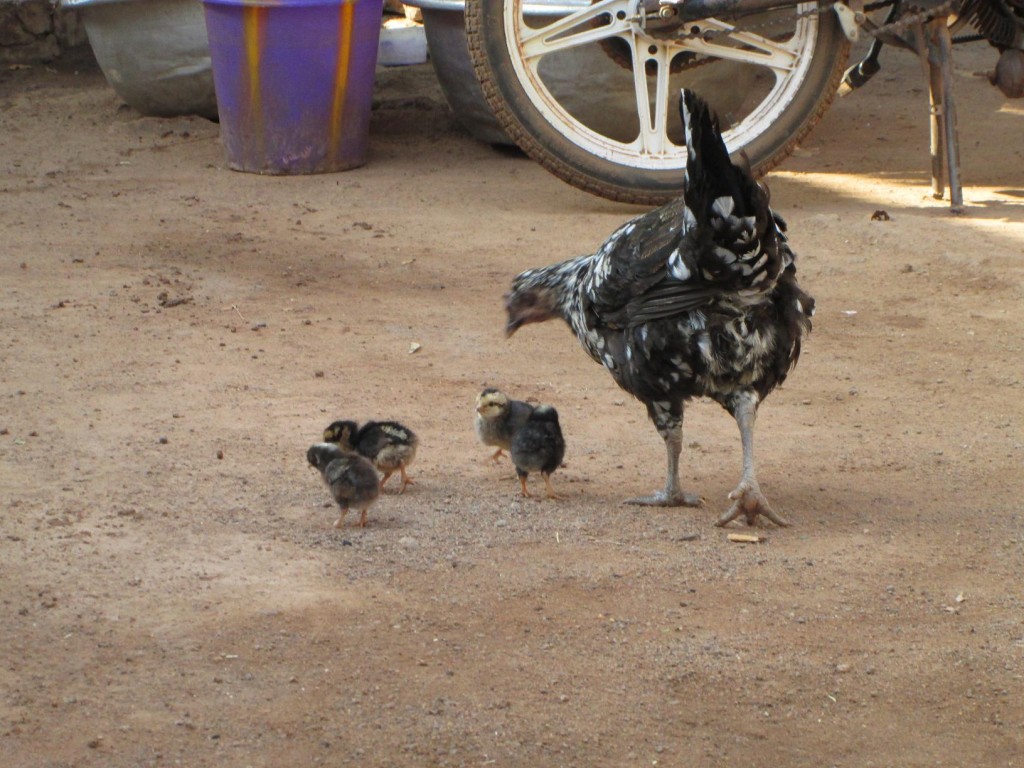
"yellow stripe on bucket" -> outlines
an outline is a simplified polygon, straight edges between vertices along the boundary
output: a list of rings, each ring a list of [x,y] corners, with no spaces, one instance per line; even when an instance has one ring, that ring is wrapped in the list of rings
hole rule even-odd
[[[339,8],[338,40],[333,99],[331,115],[329,156],[332,163],[336,161],[337,151],[341,144],[342,123],[353,43],[353,31],[355,8],[355,0],[346,0]]]
[[[255,140],[262,157],[264,153],[264,123],[261,105],[261,79],[260,70],[261,54],[263,47],[267,8],[256,6],[243,7],[243,30],[246,58],[246,69],[248,86],[248,100],[252,118],[252,123],[256,130]]]

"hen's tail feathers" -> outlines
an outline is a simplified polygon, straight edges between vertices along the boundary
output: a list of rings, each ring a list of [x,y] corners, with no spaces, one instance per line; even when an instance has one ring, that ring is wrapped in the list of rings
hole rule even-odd
[[[722,137],[719,121],[705,101],[693,91],[684,89],[681,94],[680,109],[688,152],[685,180],[685,195],[689,207],[699,218],[701,214],[744,217],[760,214],[766,206],[765,195],[751,174],[748,161],[737,165],[733,162]],[[731,207],[727,214],[722,211]],[[731,202],[720,198],[728,198]]]
[[[734,163],[723,140],[719,123],[706,102],[694,92],[684,89],[681,94],[680,107],[688,153],[684,184],[685,205],[695,220],[696,228],[712,241],[702,254],[700,266],[714,280],[736,289],[758,287],[762,289],[776,279],[784,264],[783,252],[784,236],[769,205],[767,190],[754,179],[747,162]]]

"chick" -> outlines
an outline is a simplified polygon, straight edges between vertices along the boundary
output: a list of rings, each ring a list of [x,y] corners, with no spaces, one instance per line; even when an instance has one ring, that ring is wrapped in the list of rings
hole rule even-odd
[[[368,459],[383,475],[380,484],[381,488],[397,470],[400,474],[402,484],[399,493],[403,493],[408,485],[414,482],[405,469],[415,458],[418,445],[418,438],[414,432],[400,423],[392,421],[368,422],[360,428],[356,422],[340,420],[332,423],[324,430],[324,441],[338,445],[344,449],[351,450]]]
[[[367,522],[367,510],[378,498],[380,490],[377,473],[371,463],[365,458],[353,452],[347,452],[337,445],[325,442],[313,444],[307,451],[307,459],[310,465],[319,470],[340,509],[340,516],[334,524],[334,528],[341,528],[348,510],[351,506],[360,512],[359,527],[365,527]]]
[[[505,450],[509,450],[515,433],[525,424],[534,410],[533,406],[525,402],[511,399],[501,391],[493,388],[486,388],[477,396],[476,403],[475,430],[478,438],[482,444],[498,448],[490,458],[497,462]]]
[[[527,421],[515,434],[511,442],[510,453],[520,481],[523,496],[530,497],[526,482],[529,473],[539,471],[544,478],[548,498],[555,499],[559,498],[551,486],[550,475],[561,465],[565,451],[565,444],[559,423],[556,409],[549,405],[540,405],[533,410]]]

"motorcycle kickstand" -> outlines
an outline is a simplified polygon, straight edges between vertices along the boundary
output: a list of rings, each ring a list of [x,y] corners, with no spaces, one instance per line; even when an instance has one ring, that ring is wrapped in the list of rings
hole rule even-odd
[[[952,69],[952,42],[947,16],[940,16],[914,25],[915,50],[920,57],[929,81],[930,115],[930,143],[932,186],[933,197],[940,200],[944,195],[943,165],[947,173],[950,193],[950,213],[958,214],[964,212],[960,167],[960,159],[956,113],[953,94]]]

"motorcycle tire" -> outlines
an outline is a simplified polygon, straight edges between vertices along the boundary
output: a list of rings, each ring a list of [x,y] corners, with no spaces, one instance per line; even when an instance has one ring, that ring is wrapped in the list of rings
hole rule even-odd
[[[733,155],[744,154],[756,175],[763,175],[784,160],[822,117],[838,91],[849,52],[849,43],[833,11],[815,12],[812,2],[782,11],[779,19],[765,21],[765,14],[734,23],[741,33],[745,22],[757,37],[753,47],[785,46],[793,74],[778,75],[771,69],[772,82],[759,67],[737,59],[750,58],[750,38],[732,43],[729,49],[710,47],[721,56],[694,53],[669,38],[650,36],[640,28],[624,29],[636,0],[601,0],[586,10],[592,15],[579,45],[563,43],[572,33],[561,30],[563,42],[552,47],[549,54],[557,65],[569,55],[592,56],[562,73],[547,65],[548,49],[524,53],[523,40],[546,28],[558,31],[559,15],[524,18],[523,11],[536,12],[537,0],[466,0],[465,20],[469,53],[486,99],[502,127],[525,153],[565,182],[593,194],[616,201],[644,205],[659,205],[679,195],[686,151],[674,109],[663,102],[678,104],[678,90],[669,95],[670,78],[686,78],[706,65],[721,62],[741,73],[742,77],[726,69],[717,82],[686,84],[708,99],[722,122],[725,139]],[[680,134],[674,141],[666,126],[661,137],[649,131],[657,151],[649,151],[624,120],[616,118],[611,129],[596,128],[584,119],[581,103],[609,98],[611,90],[590,73],[608,69],[609,63],[627,76],[634,90],[631,110],[638,126],[646,119],[661,128],[671,123]],[[632,69],[642,64],[647,82],[652,79],[648,68],[654,69],[655,92],[645,110],[639,82]],[[737,122],[715,104],[737,98],[755,102]],[[784,32],[761,36],[757,29],[778,28],[792,23],[794,32],[787,40]],[[603,37],[602,25],[614,24],[617,16],[619,26]],[[723,25],[715,20],[703,20],[687,28],[699,32],[701,23]],[[593,57],[599,43],[604,64]],[[594,113],[611,112],[597,104]],[[757,102],[765,88],[764,103]],[[624,135],[607,135],[622,129]]]

